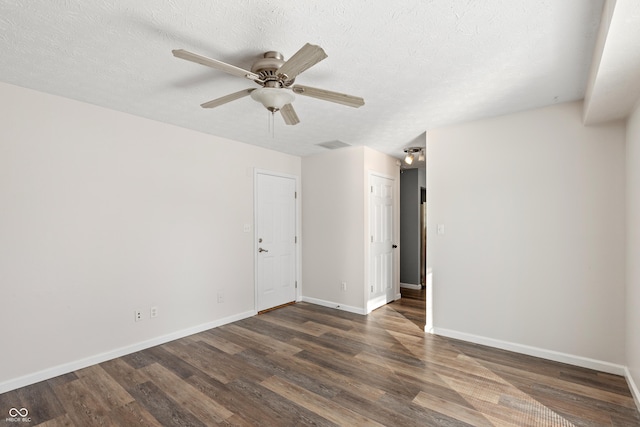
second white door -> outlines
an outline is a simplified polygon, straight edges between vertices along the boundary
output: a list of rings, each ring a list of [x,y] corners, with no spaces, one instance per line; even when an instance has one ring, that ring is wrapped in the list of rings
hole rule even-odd
[[[369,291],[368,312],[392,301],[395,297],[394,293],[393,278],[394,249],[397,247],[394,242],[394,219],[393,215],[394,193],[394,179],[371,174],[370,179],[371,190],[370,195],[370,244],[369,277],[370,287]]]

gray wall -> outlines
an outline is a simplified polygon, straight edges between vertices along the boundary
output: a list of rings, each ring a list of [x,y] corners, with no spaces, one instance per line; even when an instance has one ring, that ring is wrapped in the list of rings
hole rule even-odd
[[[400,187],[400,278],[401,283],[414,284],[420,284],[421,275],[420,268],[420,187],[425,185],[425,173],[420,173],[419,169],[408,169],[401,172]]]

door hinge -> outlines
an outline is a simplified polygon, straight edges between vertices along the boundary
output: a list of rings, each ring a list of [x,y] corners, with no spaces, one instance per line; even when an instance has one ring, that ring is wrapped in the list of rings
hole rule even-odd
[[[371,239],[371,243],[375,242],[374,241],[374,237],[372,234]]]
[[[374,288],[372,285],[371,287],[371,292],[375,291],[374,290]]]
[[[299,282],[295,281],[295,286],[296,290],[298,287],[298,283]]]
[[[297,236],[295,236],[294,239],[294,243],[297,244]]]
[[[373,193],[374,192],[374,188],[372,185],[370,188],[370,192]]]
[[[298,191],[294,192],[294,198],[297,199],[297,192]]]

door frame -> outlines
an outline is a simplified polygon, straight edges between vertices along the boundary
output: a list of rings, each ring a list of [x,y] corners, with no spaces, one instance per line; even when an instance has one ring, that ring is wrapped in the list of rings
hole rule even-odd
[[[258,314],[258,237],[257,233],[258,213],[258,187],[257,183],[259,175],[268,175],[283,178],[293,179],[295,183],[296,198],[295,201],[295,226],[297,241],[295,252],[295,278],[296,282],[295,295],[295,301],[300,302],[302,297],[301,286],[301,270],[300,266],[301,254],[301,223],[300,218],[301,204],[300,180],[299,176],[262,169],[254,168],[253,181],[253,244],[252,246],[254,257],[253,267],[254,271],[254,312]]]

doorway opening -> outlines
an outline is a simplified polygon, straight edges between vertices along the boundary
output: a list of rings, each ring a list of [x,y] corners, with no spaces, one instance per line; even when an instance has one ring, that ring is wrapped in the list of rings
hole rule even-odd
[[[418,304],[424,308],[420,311],[425,314],[419,321],[425,326],[427,322],[426,315],[427,285],[428,279],[426,261],[427,240],[426,219],[427,212],[426,181],[426,168],[402,169],[401,174],[400,189],[401,193],[400,204],[400,270],[400,294],[407,304]]]

